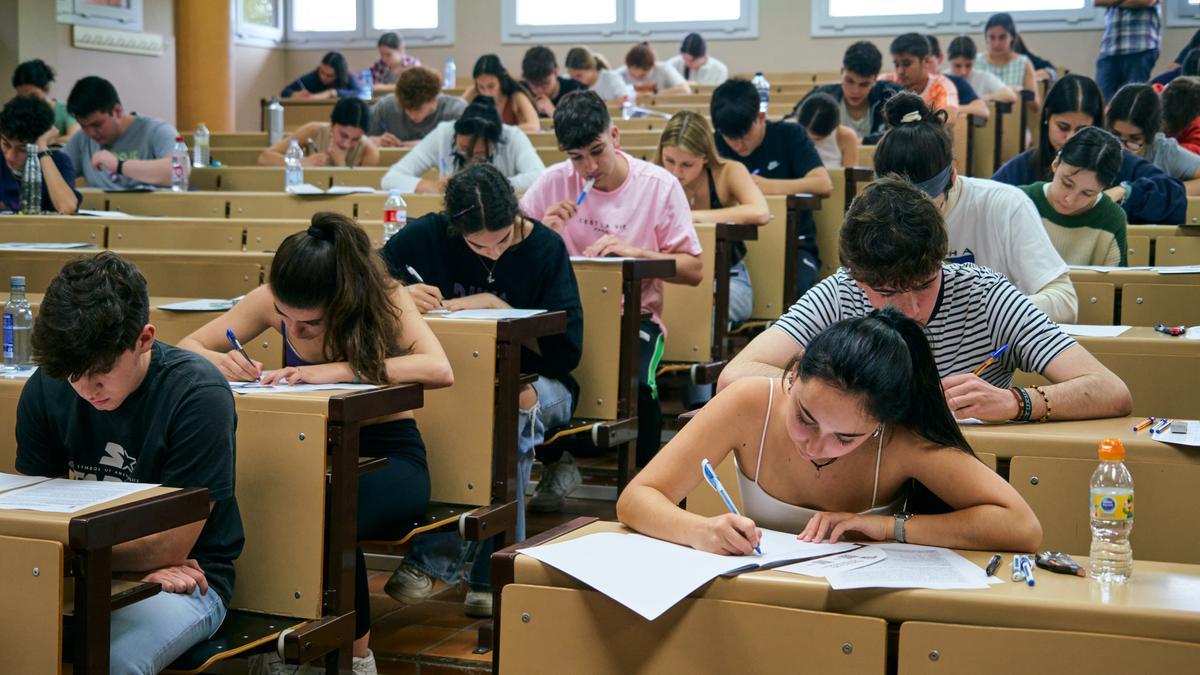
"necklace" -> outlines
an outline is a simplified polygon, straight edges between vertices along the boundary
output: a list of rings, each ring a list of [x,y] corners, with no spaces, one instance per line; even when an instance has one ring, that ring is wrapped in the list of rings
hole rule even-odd
[[[484,261],[482,256],[476,254],[477,258],[487,273],[486,281],[489,285],[495,283],[494,274],[494,270],[499,261],[495,261],[491,267],[489,268]]]
[[[828,466],[837,461],[838,457],[834,457],[823,463],[819,463],[814,460],[809,460],[811,464],[815,467],[816,471],[816,477],[820,478],[821,473],[821,469]]]

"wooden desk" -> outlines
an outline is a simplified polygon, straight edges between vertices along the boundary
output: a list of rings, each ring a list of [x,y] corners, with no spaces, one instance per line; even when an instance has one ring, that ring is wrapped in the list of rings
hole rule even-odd
[[[1136,270],[1123,270],[1107,272],[1099,272],[1087,270],[1071,270],[1070,275],[1073,283],[1112,284],[1115,289],[1116,315],[1113,320],[1118,324],[1138,326],[1152,326],[1156,323],[1193,325],[1200,324],[1200,274],[1162,274],[1156,271]]]
[[[204,519],[208,514],[207,490],[198,488],[182,489],[159,487],[69,514],[0,509],[0,538],[25,538],[41,542],[28,543],[14,550],[28,552],[47,548],[47,542],[53,542],[71,553],[70,560],[64,563],[60,547],[58,565],[46,569],[46,581],[59,584],[58,600],[62,599],[62,580],[68,565],[74,580],[75,641],[67,650],[76,673],[109,673],[110,616],[113,609],[112,548],[116,545]],[[13,606],[0,620],[5,629],[0,638],[0,667],[6,672],[60,672],[61,614],[57,622],[57,631],[46,635],[29,635],[20,630],[20,614],[10,614]],[[18,597],[30,576],[28,567],[17,577],[6,576],[2,587],[14,583],[15,589],[4,589],[5,598]],[[37,615],[45,616],[43,608],[29,608]],[[60,613],[61,604],[54,604],[54,613]],[[6,558],[5,566],[16,561]]]
[[[770,571],[716,579],[655,621],[648,622],[568,576],[516,552],[525,546],[596,532],[624,531],[619,524],[582,518],[492,556],[500,648],[492,664],[500,672],[527,672],[528,667],[569,653],[574,673],[632,672],[640,664],[689,665],[688,672],[721,672],[730,665],[724,654],[753,643],[755,661],[766,672],[794,672],[797,652],[823,672],[885,672],[887,658],[913,651],[905,642],[906,628],[915,622],[943,623],[956,630],[976,629],[992,636],[1010,628],[1046,639],[1069,640],[1077,649],[1055,653],[1038,652],[1045,668],[1061,667],[1072,673],[1080,661],[1120,657],[1121,650],[1140,647],[1153,661],[1141,664],[1143,672],[1172,672],[1172,668],[1192,669],[1200,656],[1200,566],[1136,561],[1132,582],[1105,593],[1090,580],[1038,571],[1036,588],[1008,582],[982,590],[882,590],[832,591],[823,579]],[[982,672],[1008,672],[1013,641],[936,641],[951,671],[959,650],[985,649],[993,659]],[[983,568],[992,552],[960,551],[963,556]],[[887,628],[900,625],[899,645],[887,643]],[[772,622],[783,622],[792,630],[780,635]],[[1147,653],[1146,644],[1159,645]]]
[[[1106,419],[1071,421],[1054,421],[1042,424],[961,425],[960,429],[975,451],[994,453],[997,457],[997,471],[1007,479],[1010,459],[1019,456],[1052,457],[1096,460],[1099,442],[1105,438],[1119,438],[1125,446],[1128,460],[1133,461],[1200,466],[1200,449],[1165,444],[1152,440],[1146,432],[1135,433],[1131,430],[1135,424],[1144,421],[1145,417],[1124,417]]]

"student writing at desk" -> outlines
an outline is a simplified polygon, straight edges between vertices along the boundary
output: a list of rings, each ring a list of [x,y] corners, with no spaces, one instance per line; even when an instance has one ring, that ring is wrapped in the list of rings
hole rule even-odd
[[[234,492],[236,416],[230,388],[216,368],[194,354],[156,341],[155,328],[150,322],[146,280],[134,266],[110,252],[69,262],[49,285],[33,329],[32,344],[38,369],[23,388],[16,412],[17,471],[23,474],[89,480],[158,483],[173,487],[207,487],[211,508],[207,519],[113,547],[113,571],[136,572],[144,581],[162,584],[162,593],[115,611],[111,619],[111,673],[157,673],[195,644],[211,636],[223,622],[234,585],[234,561],[243,549],[243,529]]]
[[[684,192],[678,181],[663,168],[635,158],[619,150],[619,130],[613,125],[604,101],[592,91],[576,91],[564,97],[555,111],[554,128],[558,143],[569,159],[547,169],[526,193],[521,202],[522,210],[561,234],[571,255],[594,257],[610,256],[675,260],[677,275],[664,281],[697,286],[702,278],[701,250]],[[661,416],[655,376],[663,352],[662,301],[662,279],[643,280],[641,310],[652,318],[641,321],[639,336],[639,366],[637,463],[644,466],[660,446]]]
[[[880,307],[895,306],[924,327],[942,379],[947,402],[956,417],[996,421],[1035,421],[1127,416],[1133,406],[1129,390],[1122,381],[1061,330],[1000,274],[971,264],[944,263],[948,239],[939,209],[922,193],[905,180],[888,176],[873,183],[851,204],[840,234],[840,254],[844,267],[814,287],[733,359],[720,376],[719,389],[750,375],[779,376],[784,365],[824,329],[842,319],[863,316]],[[1053,384],[1031,388],[1009,388],[1014,369],[1043,374]],[[973,371],[1004,344],[1010,346],[1001,360],[975,376]]]
[[[180,341],[180,346],[208,358],[230,381],[253,381],[261,375],[263,384],[331,383],[335,382],[416,383],[432,388],[452,385],[453,375],[444,352],[404,288],[390,279],[363,230],[343,214],[320,212],[314,215],[310,227],[283,240],[272,262],[267,284],[255,289],[229,311]],[[359,451],[362,456],[387,458],[387,466],[360,476],[357,533],[360,539],[399,539],[425,513],[431,492],[424,446],[411,412],[403,412],[361,428]],[[230,350],[225,331],[230,330],[241,340],[251,340],[273,326],[283,334],[286,367],[264,374],[260,363],[247,361],[238,351]],[[365,562],[361,548],[357,552],[355,595],[356,625],[353,651],[357,669],[375,666],[369,646],[370,612]]]
[[[53,127],[53,112],[42,100],[31,96],[17,96],[6,103],[0,113],[0,147],[4,155],[4,161],[0,163],[0,209],[16,211],[20,208],[23,174],[28,155],[27,144],[36,145],[39,165],[42,173],[41,200],[42,210],[70,214],[77,210],[81,196],[74,186],[74,171],[70,160],[64,152],[49,149],[49,140],[56,133]]]
[[[837,322],[814,338],[802,356],[793,357],[780,378],[753,377],[740,380],[709,402],[631,483],[616,504],[620,521],[645,534],[710,552],[746,555],[760,542],[759,526],[799,534],[800,540],[835,542],[849,535],[876,541],[888,540],[960,548],[1033,551],[1043,536],[1037,517],[1012,486],[975,458],[944,400],[933,355],[921,327],[893,307]],[[746,515],[725,514],[706,518],[676,506],[701,482],[701,459],[718,466],[732,451]]]
[[[411,295],[423,312],[435,309],[541,309],[567,312],[566,332],[541,338],[521,350],[521,373],[539,375],[533,384],[524,386],[519,400],[517,494],[524,496],[534,457],[534,448],[541,444],[547,430],[563,426],[570,421],[580,388],[570,374],[580,362],[583,342],[583,317],[578,288],[563,239],[544,225],[522,214],[510,183],[494,166],[476,163],[448,180],[444,213],[432,213],[411,222],[384,245],[383,254],[393,275],[406,280]],[[434,576],[451,585],[459,579],[461,562],[467,558],[466,543],[455,533],[421,535],[385,588],[395,599],[411,604],[432,594]],[[572,455],[550,445],[540,457],[546,468],[529,508],[561,511],[564,497],[582,481]],[[479,547],[470,576],[471,590],[465,601],[469,616],[492,616],[488,559],[495,543],[489,539]],[[518,502],[516,541],[525,539],[524,500]]]
[[[304,125],[287,137],[261,152],[257,159],[258,166],[284,166],[286,150],[294,139],[305,154],[300,163],[304,166],[342,166],[346,167],[378,166],[380,158],[379,150],[366,135],[370,122],[370,109],[361,98],[342,98],[332,108],[329,122],[311,122]]]

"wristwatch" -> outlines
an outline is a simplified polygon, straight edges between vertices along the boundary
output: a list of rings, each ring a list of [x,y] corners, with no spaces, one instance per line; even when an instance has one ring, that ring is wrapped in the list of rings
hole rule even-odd
[[[51,150],[42,150],[37,152],[36,157],[39,159],[53,156]]]
[[[914,513],[903,511],[894,515],[895,521],[894,537],[897,542],[902,543],[906,542],[904,526],[905,528],[905,522],[914,516]]]
[[[118,175],[123,175],[123,166],[126,160],[122,159],[118,159],[118,161],[115,173]]]

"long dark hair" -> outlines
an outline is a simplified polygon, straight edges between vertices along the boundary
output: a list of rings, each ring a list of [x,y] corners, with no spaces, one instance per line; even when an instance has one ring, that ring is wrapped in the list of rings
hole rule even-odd
[[[335,82],[334,87],[344,89],[351,88],[352,85],[350,76],[348,63],[344,55],[337,51],[330,51],[325,54],[321,60],[321,64],[330,66],[335,71]]]
[[[479,95],[475,97],[472,101],[464,110],[461,116],[454,124],[454,131],[456,135],[464,135],[472,137],[470,147],[473,149],[480,139],[492,145],[498,145],[503,139],[503,124],[492,97]],[[455,170],[460,169],[467,161],[455,154]]]
[[[919,324],[891,306],[863,316],[839,321],[816,336],[808,345],[803,355],[785,371],[787,375],[805,380],[816,378],[847,393],[860,396],[865,410],[882,424],[902,426],[933,445],[959,449],[974,456],[945,400],[940,376],[929,342]],[[932,512],[948,510],[945,504],[914,481],[915,490],[910,494],[909,511]]]
[[[1106,121],[1107,128],[1111,131],[1115,122],[1125,121],[1140,129],[1146,143],[1152,143],[1155,137],[1162,127],[1162,105],[1158,94],[1149,84],[1127,84],[1120,88],[1109,103]]]
[[[471,234],[482,230],[497,231],[510,227],[521,213],[516,195],[509,180],[493,165],[485,163],[471,165],[451,177],[447,183],[444,200],[449,234],[453,236]],[[514,239],[519,239],[520,230]]]
[[[314,213],[309,229],[289,236],[280,245],[271,265],[268,280],[272,292],[281,303],[300,309],[322,308],[325,331],[322,354],[327,361],[347,361],[363,380],[382,384],[388,382],[385,359],[408,352],[410,348],[401,348],[400,308],[393,302],[392,294],[397,282],[385,271],[382,259],[372,249],[366,233],[348,216],[331,212]]]
[[[523,84],[515,80],[504,65],[498,55],[490,53],[479,57],[474,65],[472,76],[474,80],[483,75],[492,75],[498,79],[501,93],[506,97],[510,97],[519,92],[532,97]]]
[[[917,184],[926,181],[942,172],[953,160],[952,139],[945,127],[947,113],[943,110],[932,112],[920,96],[910,92],[900,92],[889,99],[884,106],[884,115],[890,127],[878,143],[874,159],[874,165],[877,175],[898,174]],[[905,122],[905,117],[914,113],[915,119]]]
[[[1013,18],[1009,13],[997,13],[990,16],[984,27],[984,35],[994,27],[1001,27],[1011,36],[1012,40],[1010,49],[1016,52],[1019,36]]]
[[[1045,180],[1052,180],[1051,164],[1059,151],[1050,144],[1049,120],[1052,115],[1076,112],[1084,113],[1092,118],[1091,124],[1098,124],[1103,122],[1104,98],[1095,80],[1076,74],[1068,74],[1057,81],[1048,92],[1042,109],[1040,127],[1041,131],[1038,147],[1029,154],[1029,165],[1035,176]]]

